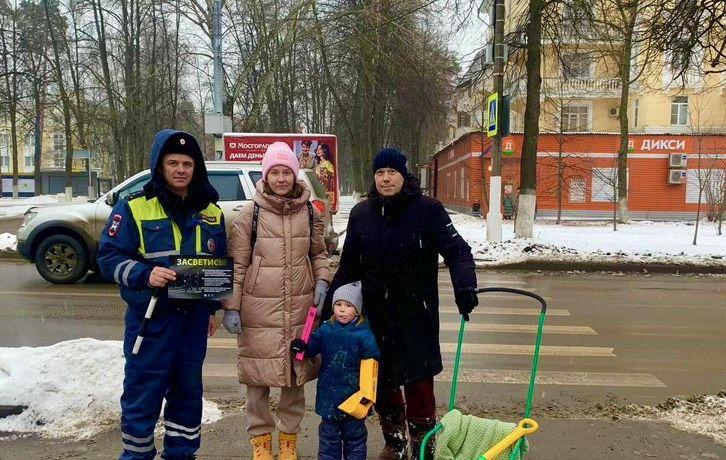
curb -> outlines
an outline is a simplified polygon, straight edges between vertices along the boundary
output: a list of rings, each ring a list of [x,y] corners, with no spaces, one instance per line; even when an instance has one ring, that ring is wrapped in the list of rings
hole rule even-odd
[[[515,263],[492,266],[477,266],[477,270],[485,271],[508,270],[573,271],[598,272],[602,271],[636,273],[689,274],[726,274],[726,264],[718,265],[705,265],[682,263],[647,263],[631,261],[596,261],[581,263],[565,261],[525,261]]]

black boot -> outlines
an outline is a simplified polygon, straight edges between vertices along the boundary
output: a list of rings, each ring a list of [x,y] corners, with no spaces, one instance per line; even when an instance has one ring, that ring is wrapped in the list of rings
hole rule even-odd
[[[431,420],[417,421],[408,421],[408,426],[411,442],[411,458],[417,460],[420,458],[421,445],[426,434],[436,426],[436,419]],[[434,448],[435,446],[434,439],[433,437],[429,439],[424,452],[424,460],[430,460],[434,459]]]
[[[402,460],[407,458],[407,448],[408,442],[406,434],[406,425],[403,411],[395,411],[395,412],[383,414],[379,413],[379,418],[384,438],[386,443],[383,449],[378,456],[378,460]]]

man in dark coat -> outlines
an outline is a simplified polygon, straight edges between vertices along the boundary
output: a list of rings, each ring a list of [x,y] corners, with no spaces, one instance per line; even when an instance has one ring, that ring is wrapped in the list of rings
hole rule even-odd
[[[378,397],[376,403],[386,444],[378,459],[405,459],[408,445],[406,425],[411,439],[412,457],[417,458],[422,438],[436,423],[433,377],[443,370],[439,340],[438,258],[440,253],[449,268],[459,311],[466,318],[477,304],[475,267],[470,247],[456,231],[446,211],[438,201],[422,195],[418,181],[407,170],[405,157],[398,149],[386,148],[377,154],[373,162],[374,182],[366,200],[356,205],[351,211],[339,267],[329,292],[334,292],[339,286],[361,279],[365,312],[381,351]],[[329,301],[322,315],[324,319],[331,315]]]

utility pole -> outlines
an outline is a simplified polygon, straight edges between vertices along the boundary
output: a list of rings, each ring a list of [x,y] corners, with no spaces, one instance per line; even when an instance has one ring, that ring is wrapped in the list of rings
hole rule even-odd
[[[211,134],[215,137],[214,148],[215,152],[214,159],[221,159],[223,155],[222,134],[231,128],[231,124],[225,118],[223,112],[223,75],[221,18],[222,0],[214,0],[212,4],[212,40],[213,62],[213,75],[212,98],[213,105],[212,112],[205,114],[205,134]]]
[[[222,97],[223,79],[222,59],[221,50],[222,46],[221,27],[221,0],[214,0],[213,7],[213,32],[212,36],[213,58],[214,63],[213,72],[213,107],[214,113],[221,116],[223,109]]]
[[[502,122],[504,118],[502,112],[504,67],[505,58],[504,53],[504,33],[505,9],[504,0],[494,0],[493,11],[494,32],[493,41],[493,92],[499,96],[496,104],[498,127],[496,134],[492,139],[491,155],[492,159],[492,168],[490,176],[489,207],[486,218],[487,235],[487,242],[497,242],[502,241],[502,229],[501,196],[502,187],[501,178],[502,148]]]

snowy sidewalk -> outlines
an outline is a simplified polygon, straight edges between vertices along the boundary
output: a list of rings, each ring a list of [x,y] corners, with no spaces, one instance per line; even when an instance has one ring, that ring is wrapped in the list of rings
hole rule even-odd
[[[702,222],[699,229],[698,245],[694,246],[692,242],[695,226],[689,223],[677,222],[658,222],[642,221],[618,226],[618,231],[613,231],[611,222],[568,222],[558,225],[551,223],[535,223],[533,239],[515,239],[513,223],[505,223],[503,229],[503,241],[499,243],[486,243],[486,223],[482,220],[465,214],[454,214],[451,219],[458,231],[471,246],[477,265],[486,267],[512,265],[530,262],[575,264],[602,264],[667,265],[718,267],[726,268],[726,235],[718,235],[714,223]]]
[[[486,222],[482,219],[465,214],[451,213],[452,220],[457,230],[470,245],[478,267],[530,268],[535,267],[572,270],[593,268],[614,269],[646,269],[650,268],[671,269],[689,268],[696,271],[700,268],[709,271],[726,272],[726,235],[718,235],[715,223],[702,221],[699,227],[698,246],[692,244],[695,225],[691,222],[666,222],[634,221],[629,224],[620,224],[617,231],[612,231],[612,222],[598,221],[566,221],[559,225],[547,220],[536,222],[533,239],[514,239],[514,223],[508,220],[503,227],[503,242],[490,244],[486,240]],[[334,216],[334,228],[339,232],[346,228],[349,212],[356,202],[352,196],[342,196],[339,213]],[[343,245],[344,235],[339,247]]]

